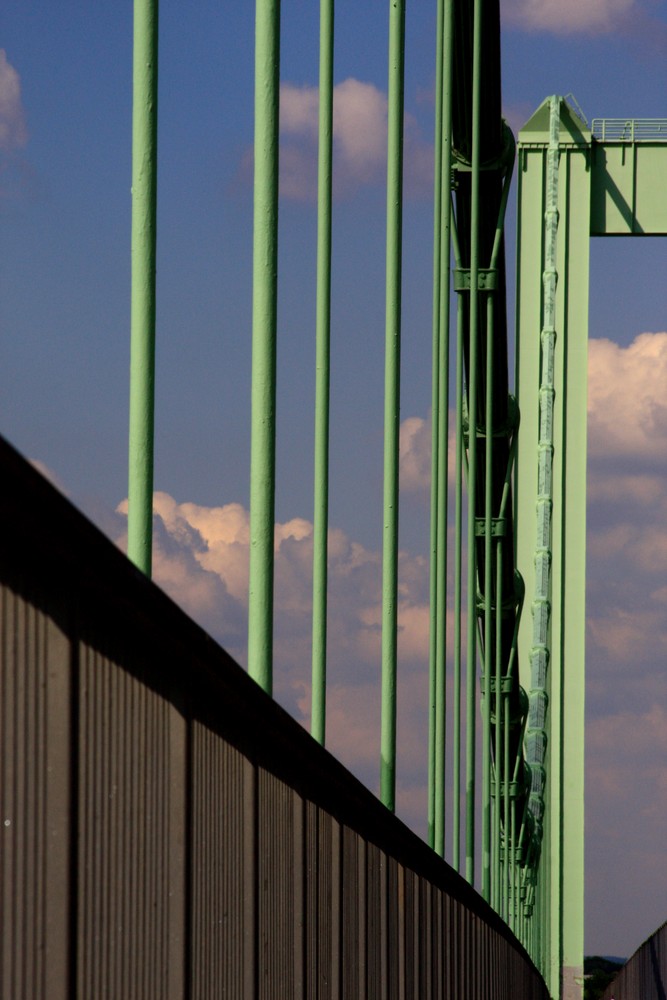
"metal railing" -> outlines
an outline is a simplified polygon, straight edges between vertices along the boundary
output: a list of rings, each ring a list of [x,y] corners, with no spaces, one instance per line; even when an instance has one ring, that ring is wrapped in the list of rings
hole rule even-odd
[[[667,119],[617,119],[597,118],[592,120],[592,132],[594,137],[599,140],[605,142],[667,141]]]

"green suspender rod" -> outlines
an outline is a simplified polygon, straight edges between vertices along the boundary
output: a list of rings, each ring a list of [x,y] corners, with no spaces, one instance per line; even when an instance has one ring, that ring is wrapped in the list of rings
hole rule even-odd
[[[481,75],[481,51],[482,1],[474,0],[472,99],[470,266],[469,358],[468,395],[468,509],[467,532],[467,661],[466,668],[467,690],[466,705],[467,711],[466,734],[466,856],[465,877],[472,884],[474,880],[475,793],[475,746],[477,615],[477,560],[475,531],[477,478],[478,362],[479,310],[479,215]]]
[[[430,602],[430,675],[429,782],[429,843],[440,856],[444,856],[445,779],[446,660],[448,447],[449,425],[449,351],[451,176],[451,98],[452,2],[440,0],[438,9],[436,68],[436,147],[434,211],[433,373],[432,430],[431,533]]]
[[[397,600],[398,586],[398,483],[400,380],[402,196],[405,17],[405,0],[391,0],[389,22],[388,152],[387,185],[386,317],[384,483],[383,559],[382,661],[381,753],[380,788],[381,801],[393,812],[395,806],[396,757]]]
[[[157,118],[158,0],[135,0],[134,10],[132,196],[131,264],[132,268],[131,303],[131,331],[128,514],[128,557],[147,575],[151,575],[154,417],[155,326],[156,303],[155,284],[157,182]]]
[[[313,610],[312,635],[312,691],[311,734],[322,745],[325,741],[327,626],[327,556],[329,464],[330,322],[331,278],[332,188],[333,74],[334,17],[334,0],[321,0],[320,11],[319,141],[318,156],[318,236],[317,259],[316,348],[315,450],[314,473]]]
[[[250,498],[251,536],[249,578],[249,617],[248,662],[249,673],[267,693],[272,693],[273,547],[274,543],[277,265],[280,5],[279,0],[256,0],[254,191],[252,368],[251,467]]]

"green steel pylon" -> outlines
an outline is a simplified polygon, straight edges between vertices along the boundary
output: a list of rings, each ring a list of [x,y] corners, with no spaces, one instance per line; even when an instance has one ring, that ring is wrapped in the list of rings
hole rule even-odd
[[[522,617],[519,639],[523,686],[531,692],[525,754],[532,778],[528,809],[541,862],[534,896],[539,932],[533,953],[546,978],[552,996],[570,1000],[582,997],[584,922],[584,747],[587,355],[590,235],[654,235],[667,232],[667,200],[661,179],[667,166],[667,131],[656,122],[594,121],[594,132],[562,97],[548,98],[519,133],[517,279],[517,390],[521,415],[516,482],[517,564],[523,575],[533,614]]]

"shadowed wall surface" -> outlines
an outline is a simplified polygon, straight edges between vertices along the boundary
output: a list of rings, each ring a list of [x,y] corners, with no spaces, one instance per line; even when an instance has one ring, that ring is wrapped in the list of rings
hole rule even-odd
[[[518,941],[469,885],[406,828],[251,681],[243,671],[6,444],[0,442],[0,461],[7,486],[0,502],[10,531],[2,547],[1,800],[0,993],[15,1000],[104,997],[145,998],[394,997],[547,998],[545,986]]]
[[[664,1000],[667,996],[667,921],[653,935],[646,940],[624,966],[604,993],[602,1000]]]

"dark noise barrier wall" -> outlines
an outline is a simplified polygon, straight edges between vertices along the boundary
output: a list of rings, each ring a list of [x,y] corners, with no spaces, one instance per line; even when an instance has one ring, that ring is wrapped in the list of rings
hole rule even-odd
[[[603,995],[603,1000],[667,1000],[667,921],[645,941],[623,967]]]
[[[505,925],[474,892],[251,681],[241,669],[11,448],[0,441],[2,480],[2,644],[0,726],[0,996],[9,1000],[127,1000],[292,998],[541,1000],[548,995],[536,969]]]

